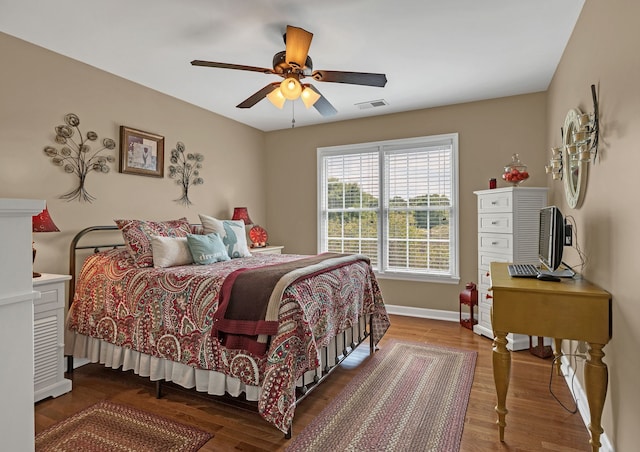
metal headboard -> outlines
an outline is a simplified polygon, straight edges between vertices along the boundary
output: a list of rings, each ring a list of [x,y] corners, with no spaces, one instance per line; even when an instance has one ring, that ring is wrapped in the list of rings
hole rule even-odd
[[[77,266],[77,252],[80,250],[93,249],[95,253],[99,252],[101,248],[116,248],[125,246],[124,241],[117,243],[110,243],[87,245],[78,245],[79,240],[89,233],[97,231],[117,231],[118,227],[115,225],[107,225],[105,226],[94,226],[88,227],[82,230],[75,235],[71,242],[70,247],[69,272],[71,279],[69,282],[69,292],[68,307],[70,307],[73,301],[75,290]]]
[[[69,296],[67,306],[70,307],[74,298],[77,273],[77,257],[78,251],[82,250],[93,249],[95,254],[102,249],[113,248],[113,249],[123,247],[125,246],[124,239],[120,236],[121,241],[114,243],[108,243],[98,242],[99,244],[78,245],[79,241],[86,235],[93,232],[102,231],[118,231],[119,229],[117,225],[106,225],[102,226],[90,226],[80,231],[75,235],[70,244],[69,274],[71,275],[71,279],[69,282]],[[201,224],[197,223],[190,223],[191,227],[201,227]]]

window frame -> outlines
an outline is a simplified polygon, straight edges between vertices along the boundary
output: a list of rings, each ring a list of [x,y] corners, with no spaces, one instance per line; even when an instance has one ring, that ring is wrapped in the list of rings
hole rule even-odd
[[[378,238],[377,243],[378,265],[374,273],[380,278],[458,284],[460,280],[459,260],[460,252],[459,227],[459,164],[458,133],[445,134],[344,145],[317,148],[317,253],[326,251],[325,225],[328,220],[328,211],[323,203],[326,190],[326,180],[324,163],[326,157],[370,153],[377,153],[379,202],[376,210],[378,218],[377,230]],[[450,272],[441,274],[430,271],[394,271],[388,268],[387,246],[388,236],[389,211],[387,187],[388,176],[385,172],[386,155],[396,153],[407,153],[414,149],[444,146],[451,146],[451,195],[450,200],[451,204],[449,220],[450,260]],[[357,208],[353,212],[362,210]]]

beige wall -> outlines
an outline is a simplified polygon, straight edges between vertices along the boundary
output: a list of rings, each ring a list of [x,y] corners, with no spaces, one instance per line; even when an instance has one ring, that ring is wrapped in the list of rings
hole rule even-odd
[[[586,277],[610,292],[613,297],[613,339],[605,349],[605,361],[609,367],[609,388],[603,422],[604,430],[617,451],[637,450],[638,430],[640,423],[640,394],[637,383],[640,372],[640,300],[634,280],[638,277],[640,242],[637,225],[640,221],[640,212],[637,208],[637,197],[640,192],[640,179],[634,174],[640,163],[638,140],[640,133],[640,61],[638,56],[640,4],[634,0],[615,0],[606,2],[587,0],[577,25],[548,91],[548,110],[547,115],[548,147],[560,145],[559,130],[569,109],[577,107],[584,111],[593,111],[590,85],[595,84],[598,90],[602,134],[598,163],[590,167],[587,194],[581,209],[571,209],[565,204],[561,183],[550,184],[553,198],[567,215],[572,215],[577,221],[579,243],[590,261],[584,272]]]
[[[503,168],[510,160],[513,153],[519,153],[521,160],[530,166],[531,175],[526,186],[546,186],[544,169],[546,127],[545,116],[547,96],[543,93],[533,94],[403,113],[268,133],[266,138],[267,156],[267,217],[271,230],[271,242],[284,244],[287,251],[297,253],[315,253],[317,248],[317,224],[316,151],[318,147],[457,132],[459,136],[460,220],[460,268],[461,280],[459,285],[383,280],[379,281],[387,304],[458,312],[459,293],[468,281],[477,281],[477,214],[475,190],[487,189],[489,178],[498,178],[498,187],[506,184],[499,178]]]
[[[141,218],[159,220],[184,216],[196,223],[199,213],[229,218],[235,205],[247,205],[253,219],[266,225],[264,154],[264,133],[215,114],[14,38],[0,32],[0,54],[2,58],[0,93],[0,197],[46,199],[50,212],[61,233],[37,233],[35,238],[38,251],[35,267],[37,272],[68,273],[68,246],[75,233],[87,226],[97,224],[113,224],[113,218]],[[102,138],[109,137],[119,142],[119,126],[123,125],[165,136],[165,178],[155,178],[119,173],[117,160],[109,174],[90,173],[87,179],[87,190],[98,199],[90,203],[60,201],[59,196],[74,188],[77,179],[55,166],[43,152],[45,146],[54,144],[54,126],[63,123],[64,114],[74,112],[80,117],[80,130],[84,133],[93,130]],[[188,151],[202,153],[205,157],[202,173],[204,185],[190,187],[190,196],[193,206],[185,207],[173,201],[181,196],[181,190],[167,174],[170,152],[178,141],[184,142]],[[120,147],[112,152],[117,158]]]

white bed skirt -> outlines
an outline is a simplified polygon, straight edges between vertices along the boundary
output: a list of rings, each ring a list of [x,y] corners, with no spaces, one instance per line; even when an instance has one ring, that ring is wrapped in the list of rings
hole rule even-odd
[[[236,378],[217,371],[199,369],[162,358],[156,357],[112,344],[102,340],[75,333],[67,330],[65,340],[65,355],[71,355],[75,358],[85,358],[94,363],[98,363],[113,369],[131,370],[137,375],[150,378],[151,381],[166,380],[189,389],[195,388],[197,391],[219,396],[227,394],[238,398],[243,392],[248,401],[258,401],[262,391],[261,387],[246,385]],[[316,377],[320,378],[328,362],[330,367],[334,366],[338,358],[344,350],[351,351],[351,343],[358,343],[358,339],[366,329],[367,319],[361,317],[360,324],[334,337],[329,345],[319,351],[320,367],[305,373],[297,382],[297,387],[312,383]]]

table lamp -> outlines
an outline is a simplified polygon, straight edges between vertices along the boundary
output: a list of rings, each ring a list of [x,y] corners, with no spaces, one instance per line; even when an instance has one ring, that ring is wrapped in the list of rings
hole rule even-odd
[[[250,247],[265,247],[267,242],[267,234],[265,230],[261,227],[253,223],[249,216],[247,207],[235,207],[233,215],[231,220],[243,220],[246,225],[252,226],[249,231],[249,237],[252,243]]]
[[[32,232],[59,232],[59,230],[53,221],[50,215],[46,206],[45,206],[44,210],[39,214],[32,217]],[[33,262],[35,262],[36,250],[33,241],[32,245],[33,253]],[[41,276],[41,274],[34,271],[32,277],[36,278]]]

